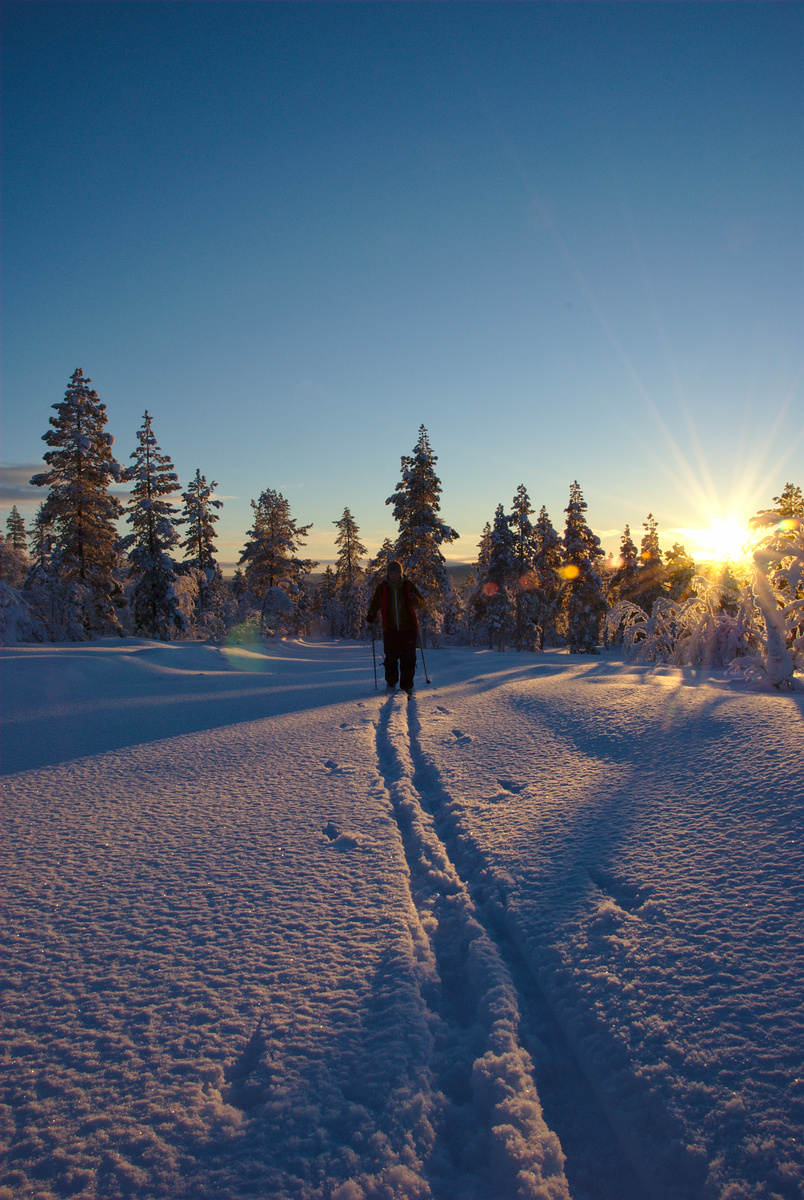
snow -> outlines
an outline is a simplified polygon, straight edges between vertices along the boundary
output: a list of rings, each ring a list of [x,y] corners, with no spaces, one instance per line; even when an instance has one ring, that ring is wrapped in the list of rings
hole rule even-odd
[[[291,640],[235,646],[106,639],[96,643],[7,647],[3,649],[5,968],[2,1128],[6,1154],[0,1197],[273,1197],[599,1200],[793,1198],[804,1192],[804,1006],[802,694],[757,692],[717,671],[624,664],[615,657],[498,653],[467,648],[428,649],[429,688],[420,671],[413,701],[375,691],[369,645]]]

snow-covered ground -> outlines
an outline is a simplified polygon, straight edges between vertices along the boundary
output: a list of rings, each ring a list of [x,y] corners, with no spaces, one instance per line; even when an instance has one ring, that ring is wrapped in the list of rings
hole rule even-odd
[[[300,641],[232,649],[130,640],[3,649],[5,960],[3,1141],[8,1145],[1,1197],[273,1198],[486,1200],[533,1197],[610,1200],[801,1197],[804,1192],[804,861],[804,695],[754,692],[718,673],[626,666],[616,659],[432,649],[414,701],[375,692],[370,646]]]

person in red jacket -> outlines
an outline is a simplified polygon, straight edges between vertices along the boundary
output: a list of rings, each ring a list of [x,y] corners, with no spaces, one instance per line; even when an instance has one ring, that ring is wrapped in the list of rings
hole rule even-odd
[[[403,576],[401,565],[394,560],[388,563],[386,578],[376,588],[367,612],[367,619],[370,624],[381,614],[382,620],[385,680],[388,690],[394,690],[398,681],[401,687],[409,696],[413,689],[416,664],[416,653],[419,625],[416,609],[423,605],[423,598],[413,582]]]

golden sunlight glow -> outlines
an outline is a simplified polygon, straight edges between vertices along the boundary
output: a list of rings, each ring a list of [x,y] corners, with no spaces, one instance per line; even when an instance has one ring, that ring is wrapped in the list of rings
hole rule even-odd
[[[709,528],[689,530],[685,531],[690,539],[686,549],[697,562],[713,561],[737,563],[750,555],[750,535],[745,523],[734,518],[730,518],[723,520],[713,521]]]

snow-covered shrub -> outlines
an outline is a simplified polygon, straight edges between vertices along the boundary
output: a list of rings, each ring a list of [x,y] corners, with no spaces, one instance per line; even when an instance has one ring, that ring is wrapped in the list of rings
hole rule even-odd
[[[732,663],[732,672],[755,682],[766,682],[776,688],[794,686],[793,674],[804,672],[804,521],[798,516],[783,517],[775,510],[760,513],[749,523],[759,539],[753,555],[753,572],[751,588],[758,631],[754,651],[749,661]]]
[[[638,605],[622,600],[606,616],[606,632],[612,640],[621,637],[628,657],[638,662],[655,662],[689,666],[727,667],[735,658],[752,653],[757,646],[758,632],[752,613],[751,597],[748,589],[736,590],[708,580],[701,575],[692,580],[693,594],[681,602],[664,597],[656,600],[649,616]]]
[[[262,604],[260,624],[261,633],[265,636],[280,636],[286,632],[296,613],[296,607],[288,595],[279,587],[275,585],[267,590]]]

